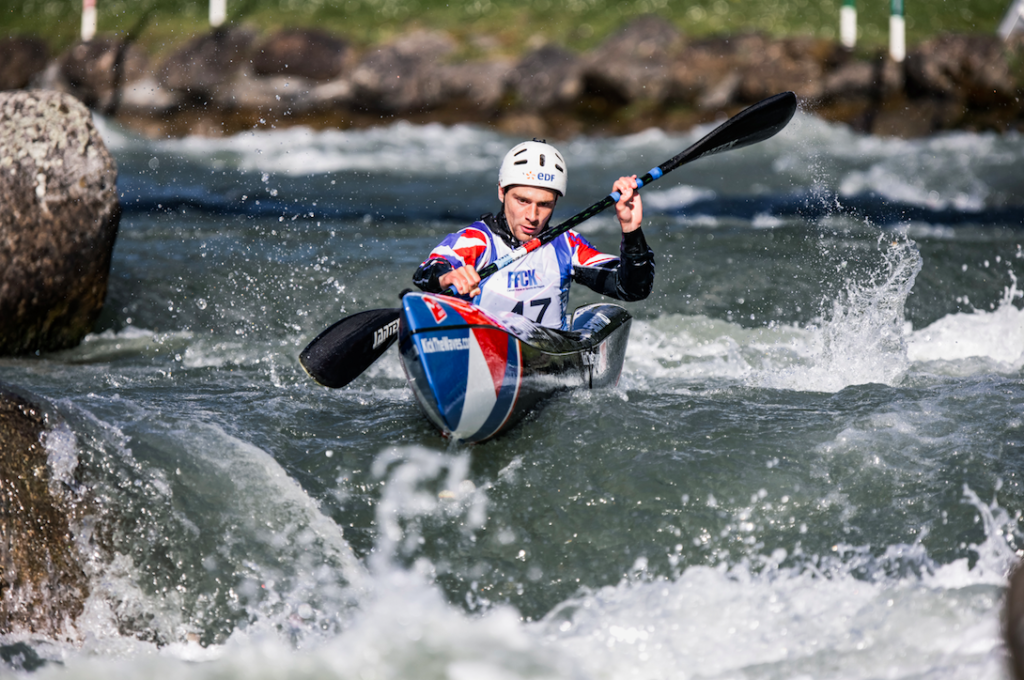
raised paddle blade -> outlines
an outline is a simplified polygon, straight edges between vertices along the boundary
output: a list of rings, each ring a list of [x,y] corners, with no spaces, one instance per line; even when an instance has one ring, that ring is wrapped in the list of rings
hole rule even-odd
[[[299,355],[300,362],[309,375],[320,384],[332,388],[342,388],[360,375],[392,345],[398,336],[400,308],[389,308],[364,311],[341,319],[318,335]]]
[[[682,153],[658,167],[664,174],[683,164],[727,150],[742,148],[765,140],[780,132],[790,121],[794,115],[797,107],[796,95],[792,92],[783,92],[756,103],[732,117]]]

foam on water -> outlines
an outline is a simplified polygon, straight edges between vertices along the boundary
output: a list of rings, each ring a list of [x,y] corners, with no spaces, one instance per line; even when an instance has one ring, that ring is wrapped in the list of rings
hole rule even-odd
[[[963,501],[974,507],[985,530],[984,542],[974,546],[974,565],[963,559],[947,565],[935,564],[921,545],[887,547],[882,551],[836,544],[831,555],[805,555],[799,547],[730,565],[680,567],[673,576],[651,576],[642,557],[623,581],[595,590],[581,590],[537,622],[523,621],[515,610],[503,605],[470,614],[448,602],[434,581],[434,565],[421,557],[407,565],[402,556],[414,553],[423,522],[443,521],[469,533],[485,525],[488,488],[477,488],[468,480],[469,456],[412,447],[381,451],[374,470],[384,483],[385,497],[376,511],[382,534],[355,606],[345,614],[343,626],[319,631],[294,608],[270,609],[262,622],[237,629],[225,643],[205,648],[183,641],[161,647],[118,636],[101,622],[85,619],[87,641],[78,649],[58,648],[63,667],[45,666],[32,677],[106,678],[113,674],[159,678],[301,677],[507,680],[517,678],[611,679],[638,678],[871,678],[876,677],[1001,678],[1005,667],[997,614],[1009,564],[1015,556],[1008,542],[1020,531],[996,501],[986,505],[967,487]],[[259,510],[255,521],[276,521]]]
[[[123,433],[66,400],[59,405],[74,423],[78,437],[66,426],[55,428],[46,441],[55,477],[66,478],[80,459],[86,460],[83,476],[90,488],[75,499],[82,512],[74,532],[90,587],[84,610],[69,633],[69,644],[41,641],[24,634],[0,639],[0,645],[27,639],[47,659],[62,659],[68,665],[107,667],[96,657],[107,657],[116,667],[124,657],[144,660],[158,652],[192,660],[218,657],[221,646],[204,648],[196,644],[214,618],[238,616],[232,636],[269,636],[295,646],[299,640],[330,637],[343,626],[354,603],[370,585],[364,566],[356,559],[338,524],[324,516],[308,495],[266,451],[226,433],[220,426],[199,421],[153,426],[168,438],[159,451],[147,451],[146,435],[131,440]],[[138,413],[137,418],[154,420],[152,414]]]
[[[76,382],[60,409],[69,421],[45,442],[55,478],[66,482],[81,467],[105,519],[121,531],[110,555],[90,542],[92,523],[77,531],[93,588],[73,641],[0,636],[0,652],[21,641],[52,661],[31,677],[286,677],[475,679],[544,678],[1002,678],[1004,673],[998,621],[1007,568],[1022,537],[1016,514],[963,489],[967,517],[942,528],[958,503],[909,509],[897,504],[930,498],[931,484],[990,488],[991,476],[1016,474],[1013,458],[1021,420],[1015,412],[971,428],[956,409],[979,394],[945,379],[938,389],[854,389],[824,401],[800,392],[835,392],[868,382],[903,387],[906,375],[1011,372],[1024,364],[1020,295],[1014,279],[996,308],[950,315],[914,331],[903,313],[922,259],[910,240],[888,232],[883,240],[863,239],[861,269],[827,268],[824,294],[813,321],[751,326],[708,316],[657,312],[634,322],[623,382],[615,394],[576,393],[548,407],[534,423],[607,413],[603,399],[626,411],[646,399],[655,425],[676,418],[680,426],[655,432],[635,409],[622,437],[613,427],[595,430],[613,438],[591,467],[578,463],[595,442],[523,428],[473,455],[462,449],[392,448],[390,433],[348,440],[338,468],[309,466],[317,445],[338,449],[352,404],[366,405],[375,420],[415,413],[395,352],[375,363],[360,384],[310,397],[294,387],[306,379],[294,360],[304,338],[293,317],[271,308],[246,334],[211,314],[176,318],[149,310],[151,331],[130,325],[90,336],[79,349],[38,360],[5,360],[15,374],[61,395],[65,374]],[[701,173],[644,192],[652,211],[673,209],[741,190],[755,193],[840,187],[840,197],[879,193],[915,205],[968,209],[1014,201],[1005,158],[1021,158],[1020,136],[952,135],[916,141],[877,140],[799,113],[787,133],[756,147],[736,166],[701,160]],[[341,171],[412,173],[437,181],[493,171],[512,139],[470,126],[391,126],[380,130],[324,132],[296,129],[253,132],[227,139],[141,140],[98,121],[109,144],[144,168],[150,157],[181,157],[202,168],[231,168],[293,176]],[[602,545],[580,575],[596,586],[544,599],[539,621],[529,621],[497,594],[500,587],[543,588],[511,570],[500,584],[486,563],[516,561],[517,544],[493,552],[476,539],[511,536],[543,511],[515,505],[538,497],[558,503],[570,475],[614,477],[623,487],[651,482],[665,516],[624,516],[628,567],[604,573]],[[682,136],[652,130],[620,140],[574,140],[565,146],[578,162],[574,181],[606,183],[606,167],[642,171],[710,130],[709,126]],[[932,543],[910,523],[872,545],[846,545],[872,518],[865,508],[874,501],[945,533]],[[265,300],[296,292],[271,280],[254,283],[249,297],[227,286],[237,317],[260,317]],[[689,222],[763,236],[780,222],[765,213],[755,218],[699,216]],[[364,560],[354,558],[341,525],[324,513],[336,511],[367,535]],[[744,474],[770,489],[734,503],[726,486]],[[1006,462],[937,474],[965,456],[990,457],[999,448]],[[544,578],[554,578],[570,543],[544,546]],[[945,225],[907,225],[908,235],[952,239],[960,232]],[[692,465],[694,481],[663,479],[659,470]],[[796,479],[805,485],[800,504],[776,492]],[[715,551],[686,553],[707,530]],[[673,512],[688,519],[674,536],[663,532]],[[344,503],[356,499],[373,507],[362,516]],[[374,280],[353,275],[347,286],[371,288]],[[996,388],[979,395],[992,402],[1005,398]],[[542,468],[575,456],[560,472]],[[668,542],[640,540],[648,530]]]
[[[293,176],[303,176],[344,171],[385,172],[389,171],[434,176],[439,172],[454,175],[470,172],[494,171],[507,149],[504,139],[482,128],[466,125],[444,126],[439,124],[415,125],[400,121],[391,125],[359,130],[314,130],[299,126],[276,130],[261,129],[221,138],[191,136],[180,139],[151,141],[138,138],[98,118],[103,139],[114,152],[151,150],[159,155],[173,155],[191,159],[203,165]]]
[[[1017,132],[1000,135],[992,133],[980,134],[956,132],[909,140],[877,137],[855,133],[846,125],[829,123],[816,117],[798,115],[790,125],[798,141],[786,147],[776,162],[776,170],[789,174],[798,185],[828,188],[845,197],[874,194],[894,202],[932,209],[953,209],[969,212],[996,205],[1019,204],[1019,179],[1015,179],[1014,167],[1024,146],[1024,140]],[[820,162],[823,157],[830,161],[827,165]]]
[[[657,211],[666,212],[683,208],[699,201],[715,199],[716,193],[710,189],[683,185],[664,189],[654,188],[643,193],[644,207]]]
[[[818,392],[836,392],[850,385],[871,383],[898,384],[908,367],[904,305],[923,262],[911,241],[898,239],[883,244],[881,261],[865,280],[850,279],[841,294],[825,303],[821,320],[802,328],[771,323],[762,328],[747,329],[728,321],[673,315],[635,324],[625,369],[639,371],[648,376],[692,380],[713,377],[745,381],[752,386]]]
[[[997,308],[993,311],[975,310],[970,313],[959,313],[945,317],[911,334],[908,343],[908,356],[914,362],[951,362],[973,358],[987,359],[992,365],[988,369],[1003,372],[1019,371],[1024,365],[1024,310],[1015,306],[1013,301],[1024,298],[1024,291],[1017,289],[1017,277],[1010,271],[1011,285],[1006,287]]]

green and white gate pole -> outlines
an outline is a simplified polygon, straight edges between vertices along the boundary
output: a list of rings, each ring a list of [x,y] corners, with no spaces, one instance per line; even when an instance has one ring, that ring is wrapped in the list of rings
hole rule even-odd
[[[900,63],[904,61],[906,54],[905,27],[903,0],[891,0],[890,29],[890,39],[889,50],[891,58],[896,62]]]
[[[217,28],[223,24],[226,19],[226,0],[210,0],[209,5],[209,22],[212,28]]]
[[[81,38],[83,42],[88,42],[95,36],[97,27],[97,21],[96,0],[83,0],[82,8],[81,27]]]
[[[856,46],[857,32],[857,13],[855,0],[844,0],[843,4],[840,9],[840,36],[841,44],[848,49],[852,49]]]

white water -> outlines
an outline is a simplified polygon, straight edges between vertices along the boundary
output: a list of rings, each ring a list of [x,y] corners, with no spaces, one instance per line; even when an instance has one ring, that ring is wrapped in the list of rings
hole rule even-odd
[[[299,603],[257,612],[253,625],[235,632],[225,644],[204,648],[190,641],[158,647],[117,635],[95,600],[79,624],[85,637],[77,647],[44,643],[38,648],[63,664],[45,666],[33,678],[107,678],[112,675],[159,678],[283,677],[316,678],[404,678],[498,680],[518,678],[612,679],[749,678],[1002,678],[1004,659],[998,631],[998,610],[1006,571],[1014,556],[1002,535],[1017,532],[1016,524],[996,502],[987,505],[967,488],[963,496],[985,528],[985,540],[972,549],[978,560],[970,566],[965,558],[943,566],[933,563],[920,545],[890,546],[885,556],[872,559],[866,550],[837,543],[830,555],[810,556],[778,550],[753,564],[685,567],[672,578],[648,576],[641,558],[632,574],[616,585],[578,593],[538,622],[523,622],[512,608],[498,607],[473,615],[451,605],[431,581],[432,565],[420,561],[409,570],[393,564],[399,542],[417,540],[416,521],[434,516],[463,525],[468,532],[485,522],[486,489],[477,489],[464,477],[469,454],[454,456],[418,448],[382,451],[376,469],[388,482],[377,516],[384,531],[354,609],[346,609],[339,628],[319,629],[310,610]],[[921,576],[892,577],[887,570],[900,562],[915,565]],[[742,509],[733,519],[736,531],[756,532]],[[440,494],[426,493],[422,485],[436,479],[443,480]],[[787,557],[801,557],[804,566],[780,567]],[[119,579],[107,583],[110,588],[131,588]],[[352,593],[336,594],[338,605]],[[867,568],[868,578],[853,573]],[[280,478],[270,466],[265,473]]]

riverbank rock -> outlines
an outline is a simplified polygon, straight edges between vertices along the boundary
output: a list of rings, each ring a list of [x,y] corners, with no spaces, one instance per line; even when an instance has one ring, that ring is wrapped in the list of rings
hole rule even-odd
[[[464,111],[468,119],[491,116],[498,111],[506,95],[512,64],[505,60],[483,62],[471,62],[443,65],[440,69],[443,86],[443,98],[446,108],[455,112]]]
[[[49,50],[45,42],[39,38],[24,36],[11,36],[0,40],[0,90],[20,89],[27,87],[35,76],[45,70],[49,61]]]
[[[149,60],[145,52],[136,45],[107,36],[102,36],[93,40],[76,44],[57,59],[40,84],[43,88],[64,91],[79,99],[89,108],[108,115],[115,115],[120,105],[124,86],[127,82],[136,81],[149,72]]]
[[[588,52],[578,53],[556,44],[533,44],[527,53],[510,56],[497,36],[476,35],[461,42],[447,32],[418,29],[378,45],[361,45],[315,28],[289,28],[262,38],[249,28],[227,27],[194,38],[158,67],[141,66],[130,50],[117,50],[118,41],[101,37],[73,49],[46,68],[45,86],[74,94],[91,106],[148,136],[225,135],[259,128],[295,125],[341,129],[388,124],[400,118],[415,123],[484,123],[514,135],[563,138],[579,134],[626,134],[652,127],[675,131],[718,120],[764,98],[788,89],[797,93],[803,111],[877,135],[921,136],[952,129],[1005,131],[1024,128],[1023,36],[1003,43],[993,36],[949,34],[911,47],[905,62],[895,63],[884,50],[851,52],[833,41],[804,36],[778,38],[752,33],[694,38],[683,35],[674,24],[652,15],[633,21]],[[123,87],[117,88],[116,55],[122,53]],[[459,61],[459,52],[477,53],[477,58]]]
[[[0,92],[0,224],[0,355],[64,349],[77,345],[95,324],[105,300],[112,253],[121,212],[116,190],[117,167],[92,122],[90,111],[71,95],[49,91]]]
[[[453,53],[457,45],[447,33],[432,31],[416,31],[399,38],[391,43],[369,51],[357,65],[352,75],[352,105],[356,108],[378,113],[395,114],[418,112],[435,108],[442,103],[445,89],[437,64]]]
[[[656,16],[645,16],[631,23],[610,37],[585,58],[583,67],[584,89],[589,95],[603,98],[612,106],[625,106],[640,100],[658,102],[663,99],[670,85],[671,65],[684,42],[682,34],[671,24]]]
[[[578,56],[562,47],[552,44],[548,44],[526,53],[509,74],[509,83],[520,105],[530,111],[542,111],[558,107],[574,106],[583,90],[583,66]]]
[[[969,102],[977,106],[1003,104],[1013,100],[1020,93],[1012,74],[1006,46],[998,36],[945,34],[923,43],[908,54],[906,64],[907,88],[910,95],[929,95]]]
[[[230,100],[229,85],[236,73],[246,65],[255,34],[250,30],[238,28],[215,29],[217,30],[195,38],[173,54],[162,64],[158,76],[159,83],[168,90],[179,95],[186,102],[202,104],[217,98],[223,101]]]
[[[0,383],[0,634],[29,633],[55,638],[66,635],[71,624],[81,614],[89,589],[69,527],[69,509],[60,492],[54,493],[51,487],[58,485],[48,464],[48,452],[43,443],[53,429],[40,406]]]
[[[328,81],[338,77],[351,65],[353,53],[347,42],[324,31],[313,29],[294,28],[277,32],[264,41],[254,49],[251,61],[253,73],[258,76],[296,76],[314,81]]]

